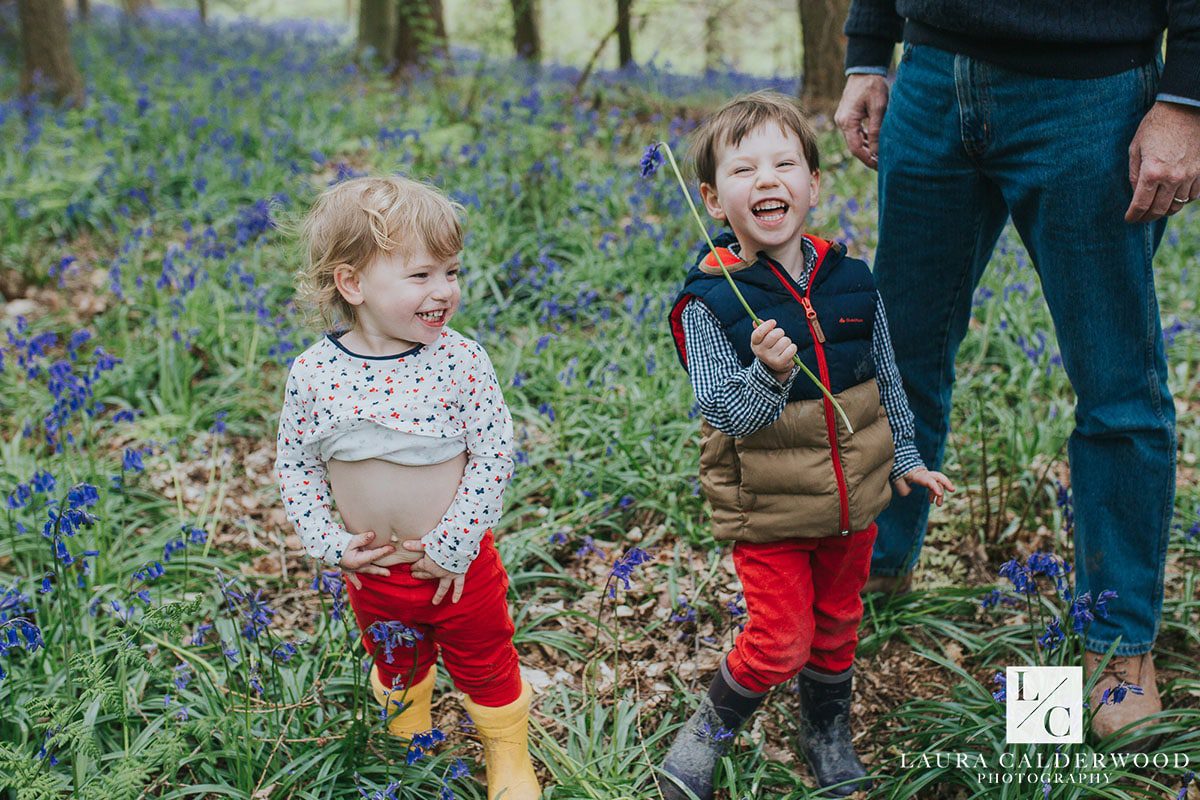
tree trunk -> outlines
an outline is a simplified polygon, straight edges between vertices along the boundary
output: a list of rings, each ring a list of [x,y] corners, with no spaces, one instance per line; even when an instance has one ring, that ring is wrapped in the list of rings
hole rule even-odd
[[[77,0],[77,13],[79,20],[86,22],[90,17],[90,7],[89,0]]]
[[[358,33],[357,48],[360,55],[370,49],[374,54],[374,58],[379,61],[385,61],[391,57],[393,48],[393,38],[395,34],[395,14],[396,4],[394,0],[361,0],[358,19]]]
[[[140,15],[143,10],[149,8],[153,8],[153,0],[122,0],[122,6],[126,13],[136,17]]]
[[[719,13],[713,5],[706,3],[705,8],[704,31],[704,67],[706,72],[713,70],[719,65],[721,53],[721,21]]]
[[[848,13],[850,0],[797,0],[802,32],[803,60],[800,95],[806,110],[812,113],[832,114],[838,104],[845,81],[844,69],[846,42],[842,29]]]
[[[18,0],[18,13],[21,27],[24,61],[19,90],[24,95],[37,91],[47,90],[53,101],[73,106],[83,104],[84,87],[70,50],[69,33],[64,5],[58,0]]]
[[[200,23],[203,25],[207,25],[208,11],[208,5],[207,0],[198,0],[198,10]]]
[[[632,40],[631,31],[631,12],[633,0],[617,0],[617,23],[618,53],[619,67],[624,68],[633,64]]]
[[[536,0],[511,0],[514,17],[514,29],[513,40],[515,53],[519,57],[534,62],[540,61],[541,53]]]
[[[446,52],[448,45],[442,0],[397,0],[397,27],[394,53],[397,70],[402,70],[411,67],[426,64],[434,54]]]

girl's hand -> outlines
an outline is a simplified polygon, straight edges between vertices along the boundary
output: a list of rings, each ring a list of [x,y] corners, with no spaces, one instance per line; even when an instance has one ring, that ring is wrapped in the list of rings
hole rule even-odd
[[[906,496],[912,491],[910,484],[922,486],[929,490],[929,501],[941,507],[943,501],[944,491],[955,492],[955,486],[944,474],[921,467],[910,471],[903,476],[894,481],[897,493],[901,496]]]
[[[372,530],[366,532],[352,536],[339,564],[347,579],[356,589],[361,590],[362,586],[355,573],[360,573],[386,576],[391,573],[386,567],[375,564],[377,560],[390,555],[396,548],[388,543],[374,548],[369,547],[374,541],[376,535]]]
[[[790,376],[793,366],[793,358],[797,352],[797,347],[776,324],[774,320],[766,320],[754,329],[751,335],[751,349],[754,354],[774,375],[781,384]]]
[[[451,602],[456,603],[460,600],[465,582],[465,573],[455,573],[443,568],[427,556],[423,556],[412,565],[412,576],[422,580],[438,580],[439,584],[431,603],[437,606],[452,588]],[[424,544],[418,540],[411,540],[403,543],[404,549],[413,552],[423,552]]]

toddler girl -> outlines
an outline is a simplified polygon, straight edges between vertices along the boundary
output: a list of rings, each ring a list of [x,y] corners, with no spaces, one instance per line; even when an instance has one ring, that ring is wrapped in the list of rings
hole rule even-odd
[[[430,186],[402,178],[358,178],[335,185],[320,196],[303,224],[309,262],[301,274],[301,293],[339,333],[330,333],[298,356],[289,373],[279,428],[276,470],[286,511],[310,554],[346,572],[349,598],[374,664],[369,677],[377,700],[390,713],[389,732],[404,739],[432,728],[431,707],[438,651],[455,685],[470,698],[465,703],[485,748],[489,799],[534,800],[540,793],[526,745],[531,688],[521,678],[506,598],[508,579],[494,545],[492,529],[501,516],[503,492],[512,474],[512,423],[491,362],[481,345],[447,327],[460,302],[459,258],[462,247],[461,208]],[[331,514],[331,496],[342,522]]]

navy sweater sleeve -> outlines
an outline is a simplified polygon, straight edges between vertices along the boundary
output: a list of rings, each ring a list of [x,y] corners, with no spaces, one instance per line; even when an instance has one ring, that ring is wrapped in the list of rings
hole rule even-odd
[[[889,68],[895,44],[901,40],[905,21],[897,12],[894,0],[852,0],[844,30],[848,38],[845,68],[864,67],[876,67]]]

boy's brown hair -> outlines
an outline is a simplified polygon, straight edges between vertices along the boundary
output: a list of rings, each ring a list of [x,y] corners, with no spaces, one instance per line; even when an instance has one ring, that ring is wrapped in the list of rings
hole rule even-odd
[[[762,90],[733,98],[704,120],[693,135],[689,156],[696,179],[703,184],[716,185],[717,152],[720,147],[729,145],[736,146],[750,133],[763,125],[773,123],[778,125],[785,131],[795,133],[801,142],[802,153],[811,172],[819,171],[819,156],[816,131],[796,100],[776,91]]]
[[[356,318],[354,306],[344,300],[336,287],[333,275],[339,266],[348,265],[356,271],[368,269],[381,254],[386,253],[409,257],[422,245],[434,259],[445,260],[459,253],[463,246],[462,207],[432,185],[397,176],[356,178],[333,185],[319,196],[302,223],[301,235],[307,257],[305,266],[298,273],[298,298],[318,314],[321,322],[330,330],[353,325]]]

